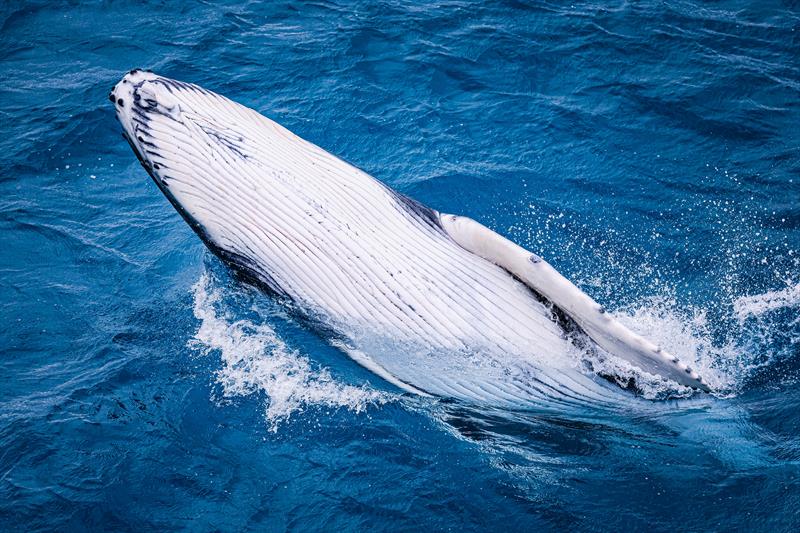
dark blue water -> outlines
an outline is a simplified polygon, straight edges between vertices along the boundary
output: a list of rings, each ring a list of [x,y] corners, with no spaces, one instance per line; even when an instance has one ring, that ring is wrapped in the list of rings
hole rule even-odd
[[[122,1],[60,6],[10,1],[0,11],[0,530],[560,530],[792,530],[800,526],[800,16],[795,2],[742,2],[491,3],[259,3],[196,4]],[[670,391],[627,392],[631,411],[517,412],[408,397],[357,365],[264,296],[237,281],[210,255],[145,174],[121,136],[106,94],[123,73],[135,66],[197,83],[252,107],[400,190],[439,210],[472,216],[540,254],[629,324],[713,376],[716,393],[661,401]]]

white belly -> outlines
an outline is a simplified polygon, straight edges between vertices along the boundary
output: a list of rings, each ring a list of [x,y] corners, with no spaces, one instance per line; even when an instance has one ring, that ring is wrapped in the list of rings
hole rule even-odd
[[[436,394],[475,399],[523,400],[531,395],[604,394],[590,378],[575,369],[574,349],[548,309],[521,283],[504,270],[456,244],[440,226],[437,214],[395,193],[376,180],[252,110],[198,87],[140,72],[130,73],[114,88],[118,116],[134,149],[157,184],[212,249],[292,300],[296,306],[344,339],[345,350],[360,362],[395,382]]]

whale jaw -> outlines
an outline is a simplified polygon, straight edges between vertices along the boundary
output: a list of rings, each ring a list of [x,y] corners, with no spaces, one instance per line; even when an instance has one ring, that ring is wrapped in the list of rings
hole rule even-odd
[[[229,116],[216,125],[221,116],[212,117],[205,114],[204,109],[214,109],[224,98],[198,86],[159,76],[148,70],[134,69],[125,75],[112,89],[109,98],[115,105],[116,117],[123,127],[123,135],[142,166],[175,209],[212,252],[248,282],[284,299],[289,299],[288,294],[249,258],[228,246],[219,234],[219,216],[209,216],[217,213],[216,207],[197,201],[214,193],[213,169],[197,173],[196,168],[210,167],[208,159],[214,154],[198,140],[196,123],[201,122],[206,132],[222,131],[234,127],[236,123]],[[214,145],[219,136],[205,134],[203,141]]]

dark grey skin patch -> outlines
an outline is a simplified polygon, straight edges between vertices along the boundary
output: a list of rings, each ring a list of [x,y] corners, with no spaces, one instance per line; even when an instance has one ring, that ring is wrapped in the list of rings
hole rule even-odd
[[[158,147],[154,143],[144,140],[144,139],[141,135],[137,137],[137,139],[140,144],[154,148]]]
[[[255,286],[274,297],[285,301],[292,302],[291,298],[280,286],[273,277],[259,268],[256,263],[243,255],[234,252],[228,251],[214,245],[209,245],[206,243],[210,250],[216,255],[244,281],[249,284]]]
[[[243,152],[243,147],[240,143],[243,141],[242,137],[235,135],[230,135],[215,129],[211,128],[199,122],[198,127],[220,146],[225,148],[239,158],[243,160],[249,159],[249,156]]]
[[[435,210],[426,206],[418,201],[399,192],[379,181],[390,193],[393,197],[411,216],[436,229],[444,233],[439,217],[439,213]]]

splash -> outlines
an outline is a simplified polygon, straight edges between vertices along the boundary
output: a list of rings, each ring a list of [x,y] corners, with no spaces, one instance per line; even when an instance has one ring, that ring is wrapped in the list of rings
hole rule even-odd
[[[721,367],[725,360],[741,357],[741,351],[731,342],[715,343],[707,310],[697,308],[680,308],[676,300],[666,296],[651,296],[636,306],[621,309],[613,313],[620,322],[685,361],[700,374],[715,393],[722,396],[727,395],[737,382],[739,376],[724,371]],[[614,361],[615,373],[621,379],[634,378],[643,397],[650,399],[659,399],[691,396],[694,390],[640,371],[629,365]]]
[[[697,369],[719,397],[732,397],[739,393],[754,373],[789,354],[799,339],[797,309],[800,304],[800,284],[789,284],[785,288],[737,298],[727,304],[725,324],[721,326],[715,313],[704,308],[680,306],[674,296],[654,296],[641,300],[635,305],[618,309],[612,314],[628,327],[677,355]],[[317,367],[306,357],[286,345],[273,328],[262,320],[237,318],[236,306],[226,305],[223,288],[206,272],[193,287],[195,316],[201,321],[191,345],[205,353],[220,352],[223,366],[215,375],[225,398],[261,394],[266,396],[266,419],[274,432],[283,421],[311,406],[348,409],[360,413],[371,405],[382,404],[392,399],[391,394],[337,382],[327,369]],[[589,357],[590,369],[600,374],[614,376],[622,387],[633,381],[640,396],[653,400],[689,397],[696,392],[663,378],[645,373],[623,361],[608,357]],[[435,362],[441,359],[419,358],[395,346],[394,353],[412,356],[409,365],[421,364],[429,375]],[[484,364],[457,375],[483,376]],[[575,372],[593,374],[576,361]],[[440,369],[442,374],[453,373],[453,367]],[[788,329],[786,315],[791,317]]]
[[[225,398],[263,393],[267,396],[266,419],[272,431],[276,431],[281,422],[287,421],[292,415],[312,406],[332,408],[345,408],[360,414],[371,405],[384,404],[389,398],[387,394],[364,387],[340,383],[333,378],[328,369],[318,368],[306,357],[289,347],[267,323],[256,323],[247,319],[236,320],[224,306],[222,290],[215,287],[211,277],[205,272],[193,286],[194,314],[201,324],[189,345],[206,354],[218,352],[222,360],[222,367],[215,376]]]
[[[735,298],[727,308],[732,310],[724,314],[720,324],[709,318],[709,310],[692,306],[681,308],[673,297],[657,296],[648,298],[638,305],[618,310],[613,315],[625,325],[687,361],[701,374],[719,397],[735,396],[758,370],[793,356],[793,349],[800,341],[800,316],[797,311],[800,306],[800,283],[788,283],[785,288],[754,295]],[[693,391],[647,374],[617,361],[604,361],[594,367],[612,372],[619,376],[622,385],[627,378],[635,379],[644,397],[650,399],[689,396]]]

